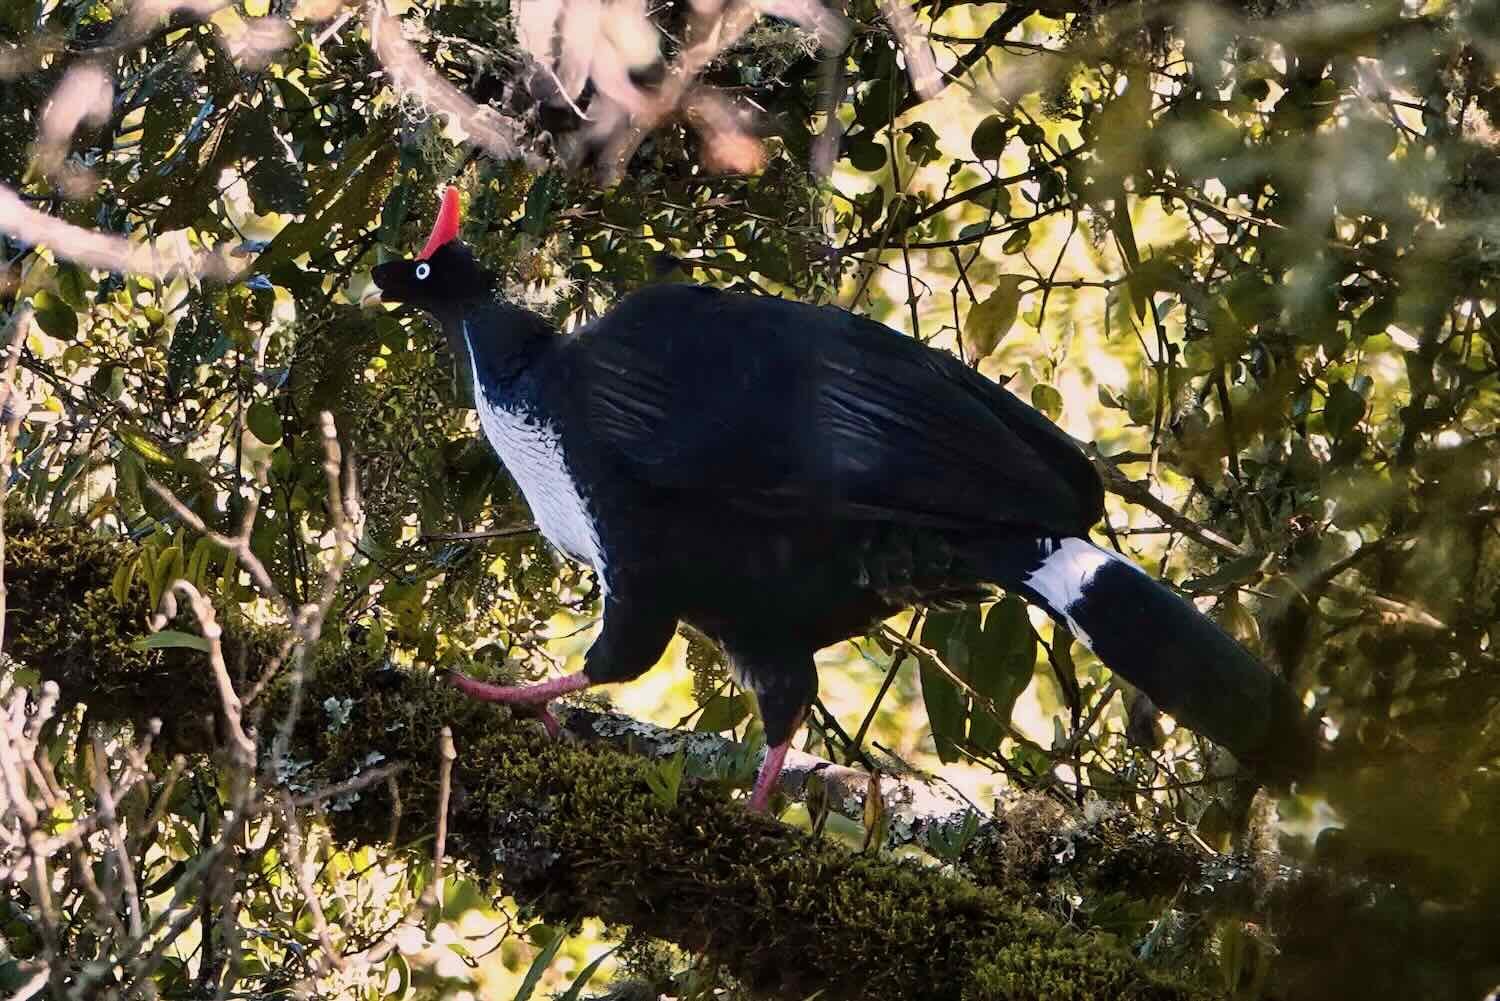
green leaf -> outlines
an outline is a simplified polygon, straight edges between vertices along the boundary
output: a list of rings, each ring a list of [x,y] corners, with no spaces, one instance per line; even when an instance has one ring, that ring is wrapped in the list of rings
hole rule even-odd
[[[381,243],[391,247],[401,247],[401,230],[409,215],[413,187],[407,183],[399,183],[392,189],[381,210],[378,234]]]
[[[169,867],[166,872],[151,882],[144,890],[143,897],[148,898],[162,893],[172,888],[188,870],[189,866],[188,861],[184,859],[176,862]]]
[[[1008,595],[988,609],[979,640],[973,650],[973,658],[964,678],[981,695],[986,697],[999,714],[998,718],[985,707],[976,704],[969,729],[969,743],[978,750],[990,752],[996,750],[1007,729],[1015,703],[1031,682],[1036,665],[1037,643],[1024,600]]]
[[[986,299],[973,305],[964,321],[963,338],[966,357],[972,361],[986,357],[992,353],[1014,324],[1017,317],[1021,293],[1019,276],[1001,275],[995,281],[994,289]]]
[[[939,823],[929,833],[928,844],[933,853],[946,862],[957,863],[978,831],[979,819],[978,812],[965,809],[962,821]]]
[[[70,262],[63,261],[58,263],[56,275],[58,294],[68,305],[79,311],[87,309],[88,305],[87,295],[96,285],[82,269]]]
[[[1366,403],[1363,397],[1347,385],[1344,381],[1338,380],[1330,385],[1324,409],[1324,422],[1328,431],[1336,437],[1342,437],[1354,429],[1365,414]]]
[[[1055,387],[1044,383],[1039,383],[1033,386],[1031,393],[1031,404],[1054,422],[1060,418],[1064,404],[1062,395]]]
[[[1008,142],[1011,122],[997,115],[991,115],[982,120],[971,135],[971,149],[977,158],[985,160],[998,159],[1003,153]]]
[[[699,732],[716,733],[730,730],[744,720],[750,714],[749,695],[742,692],[735,695],[714,695],[705,705],[694,729]]]
[[[1255,554],[1251,554],[1230,559],[1213,572],[1203,576],[1187,580],[1182,583],[1182,589],[1191,593],[1216,593],[1230,586],[1238,584],[1249,579],[1258,572],[1266,557]]]
[[[33,297],[32,302],[36,322],[46,334],[57,339],[70,341],[76,338],[78,331],[78,324],[76,312],[62,298],[42,290]]]
[[[1396,296],[1390,292],[1376,297],[1364,310],[1354,322],[1354,332],[1357,337],[1361,338],[1383,334],[1395,320],[1397,312]]]
[[[174,465],[174,460],[165,450],[158,445],[152,437],[141,431],[128,426],[117,428],[116,434],[129,449],[141,458],[152,464],[170,466]]]
[[[111,593],[117,604],[124,606],[128,599],[128,595],[140,562],[137,555],[131,555],[117,568],[112,578]]]
[[[924,703],[938,756],[943,763],[953,763],[961,758],[958,748],[965,740],[969,698],[947,675],[924,659],[918,669]],[[921,636],[923,645],[934,651],[950,669],[958,673],[953,661],[967,662],[967,644],[958,628],[962,613],[934,612],[928,614]]]
[[[175,544],[162,552],[148,580],[151,603],[153,607],[159,604],[162,596],[173,582],[182,578],[185,566],[181,544]]]
[[[1058,172],[1048,171],[1038,179],[1037,200],[1040,204],[1051,202],[1061,197],[1063,190],[1063,182],[1062,177]]]
[[[346,234],[363,232],[380,217],[382,183],[395,166],[400,145],[390,141],[390,132],[377,126],[370,129],[367,135],[339,156],[337,172],[320,180],[316,194],[303,219],[285,226],[256,261],[257,269],[288,287],[297,280],[300,273],[292,263],[299,255],[326,248],[331,229],[336,225]]]
[[[1014,704],[1030,682],[1036,664],[1036,641],[1023,600],[1010,596],[991,606],[986,617],[977,606],[954,612],[930,613],[922,633],[922,643],[938,655],[953,673],[983,699],[977,701],[934,668],[924,668],[922,676],[924,698],[940,755],[946,750],[951,756],[944,761],[958,759],[956,745],[969,746],[983,752],[994,752],[1005,733]]]
[[[555,1001],[577,1001],[581,997],[581,993],[606,959],[614,953],[618,946],[606,950],[584,967],[565,992],[557,997]]]
[[[1269,95],[1270,89],[1268,80],[1261,78],[1243,80],[1238,87],[1238,92],[1251,101],[1258,102],[1265,100]]]
[[[680,750],[670,759],[659,762],[645,772],[645,777],[653,795],[662,806],[670,809],[676,805],[682,781],[686,768],[686,762],[684,752]]]
[[[905,150],[907,154],[916,164],[926,165],[940,159],[942,154],[938,146],[938,134],[927,122],[916,122],[902,130],[911,138]]]
[[[1006,254],[1018,254],[1028,246],[1031,238],[1031,233],[1029,227],[1023,226],[1012,233],[1002,246],[1002,252]]]
[[[184,648],[206,652],[210,651],[210,642],[200,635],[173,630],[163,630],[148,635],[133,642],[132,648],[139,651],[170,648]]]
[[[240,123],[245,131],[242,139],[246,144],[245,153],[255,161],[246,174],[247,184],[256,212],[263,213],[303,214],[308,210],[308,186],[303,170],[293,159],[288,146],[278,135],[267,111],[269,105],[264,104]]]
[[[274,407],[267,401],[257,401],[248,408],[246,414],[246,424],[257,439],[266,444],[273,445],[280,442],[283,434],[281,418]]]
[[[1239,599],[1238,591],[1227,594],[1219,603],[1215,611],[1215,616],[1225,631],[1242,643],[1252,646],[1260,641],[1259,624],[1251,613]]]
[[[228,334],[218,320],[210,303],[202,301],[185,314],[174,329],[168,352],[168,386],[175,392],[180,393],[197,367],[202,364],[209,364],[224,356],[230,345]]]
[[[172,63],[162,63],[162,73],[144,103],[141,154],[140,163],[165,166],[168,154],[183,136],[194,115],[197,102],[191,100],[192,83],[185,67]]]
[[[889,79],[876,79],[866,90],[858,102],[855,113],[857,121],[871,131],[879,128],[889,120],[893,109],[892,101],[893,91]]]
[[[1046,138],[1043,128],[1033,123],[1024,123],[1019,126],[1017,133],[1022,142],[1029,146],[1035,146],[1043,144]]]
[[[558,952],[567,939],[566,935],[559,933],[554,936],[549,944],[535,957],[514,997],[514,1001],[529,1001],[541,979],[554,960]]]
[[[545,232],[552,209],[563,190],[563,178],[558,174],[549,172],[539,176],[534,180],[527,193],[521,227],[525,232],[535,236],[540,236]]]
[[[486,910],[490,905],[491,901],[474,880],[465,878],[453,878],[444,876],[445,883],[439,917],[442,920],[455,920],[470,912]]]
[[[880,217],[883,211],[885,194],[884,188],[877,186],[870,191],[856,196],[854,202],[856,214],[862,224],[868,227],[874,224]]]
[[[397,980],[394,989],[388,990],[383,994],[385,998],[399,1000],[406,997],[410,989],[412,976],[409,961],[398,951],[392,953],[385,962],[385,971],[388,977],[392,972],[396,974]]]
[[[311,100],[305,91],[293,81],[284,77],[275,77],[270,81],[276,88],[281,100],[281,105],[286,111],[301,113],[312,111],[313,107]]]

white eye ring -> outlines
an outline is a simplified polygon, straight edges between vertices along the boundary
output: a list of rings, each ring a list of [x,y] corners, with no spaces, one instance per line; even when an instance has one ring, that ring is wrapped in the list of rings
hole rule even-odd
[[[421,262],[416,266],[415,273],[418,280],[425,280],[429,275],[431,270],[430,265],[426,262]]]

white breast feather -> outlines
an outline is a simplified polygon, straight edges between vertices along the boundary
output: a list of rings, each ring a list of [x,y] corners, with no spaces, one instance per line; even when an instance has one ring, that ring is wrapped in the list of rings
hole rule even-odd
[[[603,573],[602,549],[596,525],[570,472],[555,428],[523,412],[497,406],[487,399],[479,384],[476,371],[476,407],[486,436],[525,497],[540,531],[551,544],[570,557]]]

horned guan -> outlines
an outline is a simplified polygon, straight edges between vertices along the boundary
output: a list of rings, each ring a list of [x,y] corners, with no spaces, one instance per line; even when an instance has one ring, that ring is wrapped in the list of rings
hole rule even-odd
[[[381,263],[372,274],[381,298],[425,309],[468,356],[482,429],[522,492],[544,537],[563,554],[596,570],[603,598],[603,626],[577,674],[530,686],[496,686],[458,676],[454,682],[472,696],[544,711],[548,699],[593,685],[633,680],[657,662],[681,620],[720,642],[740,682],[757,696],[769,748],[752,792],[751,808],[765,809],[787,749],[819,689],[813,654],[916,602],[978,600],[1002,587],[1038,605],[1161,708],[1270,777],[1284,777],[1306,762],[1310,726],[1292,690],[1208,618],[1130,560],[1087,539],[1104,510],[1101,480],[1087,455],[1044,416],[958,359],[846,310],[684,284],[650,286],[634,292],[592,323],[566,334],[499,295],[494,277],[459,239],[459,194],[449,187],[426,247],[413,259]]]

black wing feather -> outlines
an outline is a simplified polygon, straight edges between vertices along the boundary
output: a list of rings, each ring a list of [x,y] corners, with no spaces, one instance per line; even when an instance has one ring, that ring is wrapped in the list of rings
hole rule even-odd
[[[1102,487],[1088,459],[1065,434],[1013,395],[949,357],[876,323],[837,309],[674,284],[639,291],[574,338],[568,376],[589,430],[619,471],[660,488],[717,491],[728,504],[960,528],[1018,526],[1068,534],[1085,532],[1102,514]]]

